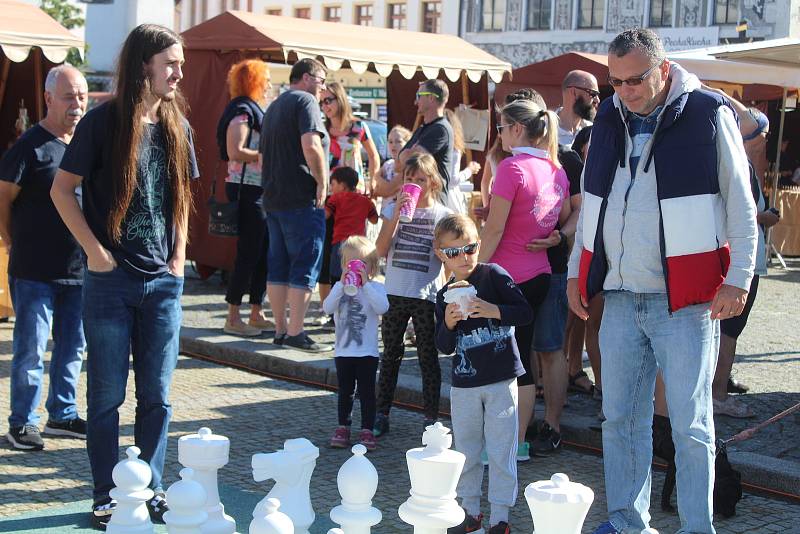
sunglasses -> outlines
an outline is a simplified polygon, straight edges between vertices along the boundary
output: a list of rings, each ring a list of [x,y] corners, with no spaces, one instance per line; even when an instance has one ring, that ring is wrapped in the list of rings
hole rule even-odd
[[[418,91],[416,94],[417,99],[418,98],[422,96],[429,96],[438,97],[435,93],[431,92],[422,91]]]
[[[502,133],[502,129],[513,125],[515,123],[511,123],[507,124],[497,124],[496,127],[498,134]]]
[[[641,76],[624,79],[620,79],[612,77],[609,74],[608,80],[609,84],[615,87],[619,87],[626,83],[629,86],[636,86],[641,85],[644,80],[660,65],[656,64],[651,67],[645,72]]]
[[[324,85],[326,78],[323,76],[313,75],[315,74],[306,73],[312,78],[313,78],[319,83]]]
[[[596,90],[591,89],[578,86],[568,86],[569,88],[573,88],[578,89],[588,94],[589,96],[593,98],[600,98],[600,92]]]
[[[324,105],[329,105],[337,101],[338,100],[334,97],[327,97],[320,100],[320,103]]]
[[[473,255],[477,252],[479,244],[478,242],[474,242],[460,247],[453,247],[441,248],[440,252],[450,259],[458,257],[462,252],[466,255]]]

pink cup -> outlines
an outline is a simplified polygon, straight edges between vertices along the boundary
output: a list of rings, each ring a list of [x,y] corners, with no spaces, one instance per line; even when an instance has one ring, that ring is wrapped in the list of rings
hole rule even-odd
[[[404,223],[408,223],[412,221],[418,200],[421,193],[422,189],[418,184],[409,183],[402,186],[402,192],[409,194],[410,197],[407,202],[400,206],[400,215],[399,220]]]
[[[344,278],[344,293],[350,296],[355,296],[362,285],[362,280],[360,274],[359,274],[361,270],[366,268],[366,264],[362,260],[355,259],[348,262]]]

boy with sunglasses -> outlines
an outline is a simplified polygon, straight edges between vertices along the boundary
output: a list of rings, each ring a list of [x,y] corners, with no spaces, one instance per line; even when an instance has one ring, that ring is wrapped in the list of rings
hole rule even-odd
[[[484,264],[477,261],[480,242],[474,222],[465,215],[458,214],[445,217],[436,226],[434,234],[436,253],[452,276],[449,281],[437,294],[436,309],[436,345],[441,353],[454,354],[451,381],[451,415],[456,449],[467,457],[456,491],[467,514],[462,524],[447,530],[449,534],[479,531],[482,527],[480,504],[483,469],[480,453],[485,449],[489,462],[490,534],[509,534],[508,514],[517,497],[517,476],[516,457],[518,428],[517,413],[518,402],[516,378],[524,373],[514,334],[514,327],[530,323],[534,313],[506,270],[495,264]],[[458,303],[445,303],[445,293],[452,288],[472,285],[477,293],[466,310],[460,308]]]

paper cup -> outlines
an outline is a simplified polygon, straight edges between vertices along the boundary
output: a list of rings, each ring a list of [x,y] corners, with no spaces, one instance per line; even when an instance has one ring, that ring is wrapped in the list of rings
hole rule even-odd
[[[358,293],[358,289],[362,286],[362,281],[359,273],[364,268],[366,268],[366,264],[362,260],[355,259],[348,262],[344,280],[344,293],[350,296],[354,296]]]
[[[404,184],[401,191],[410,195],[409,200],[399,207],[400,211],[399,221],[404,223],[408,223],[412,221],[418,200],[422,190],[420,186],[416,184],[408,183],[410,184]]]
[[[444,297],[446,303],[457,303],[462,313],[462,320],[468,319],[468,311],[470,303],[477,296],[477,291],[474,286],[465,286],[453,288],[445,292]]]

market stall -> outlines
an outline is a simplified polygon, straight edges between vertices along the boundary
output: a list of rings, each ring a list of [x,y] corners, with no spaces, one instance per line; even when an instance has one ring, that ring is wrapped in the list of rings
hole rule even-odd
[[[182,86],[191,108],[189,119],[194,130],[201,180],[195,196],[196,211],[191,220],[188,257],[205,266],[230,269],[235,255],[235,240],[211,236],[207,232],[207,201],[213,179],[221,180],[223,167],[218,157],[215,139],[216,123],[229,98],[225,80],[229,67],[241,59],[258,57],[266,61],[292,64],[299,59],[310,57],[318,59],[332,72],[346,67],[359,74],[369,70],[386,78],[389,127],[399,124],[412,128],[416,118],[414,97],[419,82],[427,78],[442,78],[450,85],[449,108],[464,102],[478,109],[488,109],[488,81],[499,82],[512,71],[509,64],[455,36],[405,31],[232,11],[228,11],[190,29],[183,33],[186,62]]]

